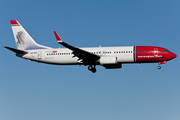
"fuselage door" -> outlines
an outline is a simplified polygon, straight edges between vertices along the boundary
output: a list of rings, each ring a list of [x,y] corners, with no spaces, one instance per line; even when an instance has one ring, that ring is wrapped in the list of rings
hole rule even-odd
[[[154,48],[154,60],[158,60],[159,59],[158,54],[158,48]]]
[[[158,55],[158,48],[154,48],[154,56],[157,57]]]
[[[38,59],[41,59],[42,57],[42,52],[40,51],[38,51]]]

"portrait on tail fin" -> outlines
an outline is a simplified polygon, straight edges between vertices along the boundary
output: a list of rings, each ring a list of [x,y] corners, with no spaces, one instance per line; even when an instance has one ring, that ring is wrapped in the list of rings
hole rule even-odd
[[[10,22],[11,24],[14,36],[17,47],[17,49],[22,50],[26,50],[41,49],[47,49],[50,48],[42,45],[37,44],[33,39],[27,32],[20,24],[17,20],[11,20]]]
[[[24,31],[19,31],[16,36],[17,39],[16,44],[18,49],[23,49],[27,47],[27,45],[25,43],[25,36],[23,32]]]

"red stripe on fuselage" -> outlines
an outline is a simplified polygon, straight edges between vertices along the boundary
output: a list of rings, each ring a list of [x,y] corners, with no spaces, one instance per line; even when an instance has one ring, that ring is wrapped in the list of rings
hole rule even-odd
[[[173,53],[168,51],[169,52],[162,51],[164,50],[168,50],[166,49],[161,47],[149,46],[135,46],[135,62],[138,63],[154,62],[167,61],[171,59],[173,59],[172,56]]]

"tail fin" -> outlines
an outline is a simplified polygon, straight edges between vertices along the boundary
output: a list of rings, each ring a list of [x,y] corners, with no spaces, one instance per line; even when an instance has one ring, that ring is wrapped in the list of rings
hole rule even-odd
[[[25,50],[40,49],[46,49],[50,47],[43,46],[36,43],[33,39],[27,32],[20,24],[17,20],[11,20],[10,22],[11,24],[14,36],[17,47],[17,49],[21,50]]]

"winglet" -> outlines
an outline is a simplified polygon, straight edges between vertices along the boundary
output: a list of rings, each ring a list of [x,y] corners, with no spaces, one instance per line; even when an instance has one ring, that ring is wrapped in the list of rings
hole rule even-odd
[[[55,36],[57,40],[57,42],[63,42],[59,36],[56,32],[55,30],[54,32]]]

